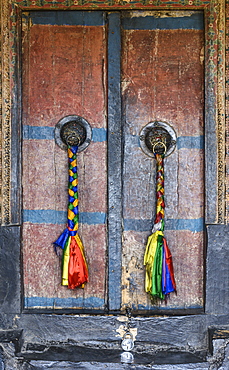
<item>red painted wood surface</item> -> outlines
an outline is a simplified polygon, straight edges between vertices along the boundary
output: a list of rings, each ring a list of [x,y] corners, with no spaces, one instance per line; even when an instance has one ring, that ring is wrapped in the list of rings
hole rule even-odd
[[[122,306],[130,304],[139,309],[152,307],[149,297],[144,291],[144,274],[143,259],[148,231],[125,229],[125,220],[152,220],[155,204],[155,161],[146,156],[138,146],[138,136],[142,127],[152,120],[165,121],[173,126],[179,138],[185,137],[198,138],[203,134],[203,50],[204,44],[203,31],[193,30],[128,30],[122,32],[122,84],[124,123],[123,216],[124,220],[122,270]],[[23,52],[23,126],[52,127],[63,117],[70,114],[76,114],[86,118],[93,128],[106,128],[106,37],[105,28],[101,26],[88,26],[24,25]],[[107,259],[107,232],[105,224],[80,224],[79,233],[83,241],[89,266],[90,281],[85,288],[72,291],[60,285],[60,262],[54,253],[52,244],[63,230],[65,224],[44,223],[40,212],[40,223],[24,221],[23,232],[24,297],[46,299],[61,298],[68,308],[75,307],[70,298],[82,298],[80,307],[91,308],[97,298],[99,303],[94,308],[103,308],[106,303]],[[46,210],[67,211],[67,154],[58,147],[53,140],[29,139],[23,140],[23,210]],[[204,211],[203,149],[181,147],[165,160],[165,183],[166,219],[202,219]],[[165,223],[165,234],[173,256],[178,295],[173,295],[166,307],[174,308],[203,307],[203,294],[204,236],[202,231],[167,229]],[[78,155],[79,187],[79,212],[95,212],[103,214],[107,212],[107,171],[106,142],[91,142],[87,150]]]
[[[123,34],[123,58],[122,67],[123,73],[122,80],[125,121],[124,176],[123,180],[124,186],[124,219],[139,220],[153,219],[153,215],[155,211],[155,160],[145,155],[138,146],[136,139],[142,129],[147,123],[155,120],[167,122],[172,125],[179,137],[199,138],[203,133],[203,58],[204,36],[202,30],[125,30]],[[165,159],[165,211],[166,219],[199,219],[204,217],[204,170],[203,149],[195,148],[177,148],[173,154]],[[173,256],[174,267],[177,286],[177,296],[173,294],[167,304],[167,308],[201,307],[203,303],[203,271],[204,235],[203,231],[195,232],[188,230],[166,230],[165,220],[165,234]],[[131,304],[137,307],[148,308],[152,306],[150,301],[144,290],[144,277],[143,258],[147,237],[152,232],[124,230],[123,239],[123,304]]]
[[[104,41],[104,26],[75,26],[33,25],[28,28],[24,25],[23,52],[23,125],[45,127],[54,127],[61,118],[68,115],[78,115],[83,117],[91,124],[92,128],[106,128],[106,92],[104,87],[106,56],[106,45]],[[42,222],[42,212],[40,212],[39,223],[25,222],[23,228],[23,248],[24,288],[25,298],[41,297],[45,303],[45,298],[82,298],[81,303],[82,307],[90,305],[98,299],[97,308],[103,308],[106,288],[106,224],[95,225],[80,224],[79,233],[83,241],[89,266],[90,281],[84,289],[69,290],[61,285],[60,261],[54,252],[52,243],[56,240],[64,228],[65,224],[55,224],[55,219],[51,220],[49,224]],[[65,211],[67,216],[67,202],[68,172],[67,153],[58,147],[53,140],[31,139],[23,140],[23,209],[40,211],[44,210]],[[79,190],[79,211],[106,213],[106,182],[106,142],[91,142],[90,148],[78,155]],[[71,307],[75,305],[69,301],[68,306]]]

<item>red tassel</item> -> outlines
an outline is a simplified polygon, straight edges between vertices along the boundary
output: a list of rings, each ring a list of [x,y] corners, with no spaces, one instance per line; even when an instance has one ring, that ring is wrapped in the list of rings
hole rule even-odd
[[[68,269],[68,288],[73,289],[82,285],[88,281],[88,273],[84,258],[83,259],[82,253],[74,237],[71,237],[70,251],[70,255]]]

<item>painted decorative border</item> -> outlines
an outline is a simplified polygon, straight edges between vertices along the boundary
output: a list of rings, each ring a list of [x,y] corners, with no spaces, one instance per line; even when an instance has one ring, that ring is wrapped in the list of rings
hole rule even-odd
[[[226,31],[226,35],[225,56],[226,63],[225,68],[225,93],[226,99],[225,114],[226,134],[225,133],[226,141],[226,218],[227,224],[229,221],[229,1],[226,1],[226,23],[225,27]]]
[[[11,2],[18,6],[22,9],[41,9],[66,9],[70,10],[75,9],[96,9],[100,8],[105,9],[109,8],[122,9],[151,9],[155,10],[159,8],[168,9],[180,9],[190,10],[197,9],[204,9],[210,6],[214,8],[223,0],[159,0],[94,0],[16,0]]]
[[[218,223],[222,223],[227,222],[226,215],[226,204],[225,189],[227,184],[224,182],[226,181],[225,174],[225,160],[226,162],[225,153],[225,144],[226,146],[225,137],[226,124],[225,99],[226,88],[225,85],[225,69],[226,65],[225,50],[225,31],[226,27],[225,18],[225,4],[221,1],[218,6],[218,46],[218,62],[217,71],[218,75],[217,92],[217,103],[218,115],[217,119],[218,129]]]
[[[77,9],[141,9],[158,10],[163,9],[176,10],[204,10],[206,18],[206,55],[208,59],[206,63],[206,89],[208,96],[208,100],[213,102],[212,107],[210,103],[207,112],[210,120],[212,120],[212,127],[217,137],[216,150],[218,154],[217,163],[214,165],[218,175],[216,186],[212,186],[212,192],[213,202],[208,201],[206,219],[207,223],[225,223],[225,138],[225,85],[224,81],[225,71],[225,49],[224,45],[225,31],[225,23],[224,19],[225,11],[225,0],[130,0],[107,0],[103,1],[97,0],[14,0],[1,0],[1,33],[2,71],[2,118],[1,126],[2,130],[1,151],[2,170],[0,175],[1,185],[2,208],[0,213],[1,217],[1,225],[20,223],[20,217],[16,218],[12,216],[11,176],[12,171],[11,128],[11,113],[17,103],[17,98],[15,95],[17,83],[16,71],[18,67],[18,59],[16,42],[18,34],[18,22],[17,20],[19,11],[49,9],[66,9],[70,10]],[[206,175],[211,172],[213,168],[207,169],[211,164],[207,163]],[[211,179],[207,179],[207,185],[210,189]],[[216,194],[216,189],[218,189],[218,194]]]
[[[10,156],[11,152],[10,150],[11,138],[11,123],[10,125],[11,117],[10,110],[11,106],[10,101],[10,87],[9,64],[9,32],[8,25],[9,11],[9,7],[8,2],[2,0],[1,5],[1,55],[0,53],[1,61],[1,89],[0,93],[1,111],[1,136],[0,147],[1,153],[0,161],[1,159],[0,178],[0,182],[1,186],[0,190],[1,198],[1,204],[0,215],[2,224],[6,224],[10,223],[10,185],[11,165],[10,167],[11,160]]]

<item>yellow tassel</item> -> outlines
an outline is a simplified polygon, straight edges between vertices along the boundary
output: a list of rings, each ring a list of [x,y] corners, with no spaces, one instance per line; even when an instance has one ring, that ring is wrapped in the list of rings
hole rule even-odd
[[[144,257],[144,265],[146,266],[145,285],[145,291],[147,292],[151,292],[152,286],[152,272],[155,255],[156,252],[158,235],[162,235],[163,237],[163,232],[161,231],[156,231],[156,232],[150,235],[147,242],[146,249]]]
[[[68,267],[70,255],[70,247],[71,237],[69,237],[67,243],[68,243],[65,249],[64,250],[63,260],[62,275],[62,285],[66,286],[67,284],[68,286]]]

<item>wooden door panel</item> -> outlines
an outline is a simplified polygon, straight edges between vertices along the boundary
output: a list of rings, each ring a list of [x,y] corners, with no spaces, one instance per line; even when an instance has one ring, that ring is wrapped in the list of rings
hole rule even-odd
[[[182,14],[165,14],[158,17],[150,16],[150,12],[137,14],[133,12],[123,21],[122,43],[123,47],[122,72],[122,81],[124,120],[124,134],[123,207],[124,219],[122,273],[122,304],[131,306],[137,310],[146,310],[162,308],[203,308],[203,282],[204,216],[204,167],[203,134],[203,103],[204,97],[203,86],[203,58],[204,38],[202,13],[195,13],[190,17],[186,17]],[[149,298],[144,291],[144,275],[143,259],[147,237],[151,232],[155,209],[155,160],[148,157],[140,150],[138,137],[141,129],[148,123],[156,120],[166,122],[173,126],[177,134],[177,147],[174,153],[165,160],[165,234],[173,256],[178,295],[171,294],[171,298],[166,304],[158,302],[152,304]],[[189,23],[192,17],[193,23]]]
[[[24,23],[23,52],[23,215],[23,255],[25,308],[54,308],[78,308],[103,309],[105,305],[106,277],[106,183],[106,91],[104,82],[106,77],[106,54],[105,31],[102,12],[96,12],[93,19],[84,12],[31,12]],[[52,244],[64,229],[67,215],[67,201],[68,171],[67,154],[54,143],[54,127],[62,117],[73,114],[84,117],[92,126],[93,136],[90,148],[78,156],[80,224],[79,231],[85,247],[89,267],[90,283],[83,289],[70,290],[60,285],[61,281],[61,264],[54,252]]]
[[[204,195],[203,101],[203,52],[204,44],[202,12],[191,12],[188,16],[178,12],[155,17],[153,12],[118,12],[107,18],[109,33],[105,25],[105,12],[75,12],[26,12],[23,24],[23,232],[23,253],[25,308],[56,308],[106,309],[108,299],[115,310],[129,305],[136,310],[199,308],[203,307]],[[174,153],[165,160],[165,172],[166,214],[165,233],[173,255],[178,294],[172,296],[167,305],[152,303],[144,290],[144,274],[143,258],[147,237],[150,233],[153,221],[155,202],[155,162],[142,152],[139,145],[139,133],[143,126],[154,120],[164,121],[172,125],[177,134],[177,147]],[[92,126],[93,136],[90,146],[78,155],[80,223],[79,233],[84,243],[89,269],[90,280],[84,289],[71,290],[61,286],[61,273],[60,262],[54,252],[52,244],[65,227],[67,204],[67,154],[55,144],[53,131],[56,124],[62,117],[74,114],[84,117]],[[115,140],[124,141],[124,154],[115,152],[109,163],[116,163],[116,172],[120,174],[123,161],[122,184],[123,220],[116,220],[110,208],[108,215],[112,221],[106,228],[107,200],[111,195],[107,193],[107,126],[114,113],[107,113],[107,94],[110,112],[122,108],[111,106],[120,100],[107,91],[107,65],[114,63],[114,57],[116,62],[109,72],[109,91],[121,82],[123,123],[123,140],[119,131],[115,137],[115,123],[109,131],[109,149],[113,149]],[[114,225],[120,225],[120,232],[123,221],[123,246],[112,239]],[[120,80],[117,57],[111,50],[120,50],[122,75]],[[121,19],[122,39],[120,44],[112,27],[120,27]],[[121,307],[113,302],[120,293],[122,297]],[[116,254],[122,256],[122,261],[116,261]],[[119,271],[120,263],[122,264],[122,277]],[[110,176],[114,169],[109,168]],[[107,293],[107,280],[110,285]],[[107,251],[107,239],[110,245]],[[108,188],[112,192],[112,184]]]

